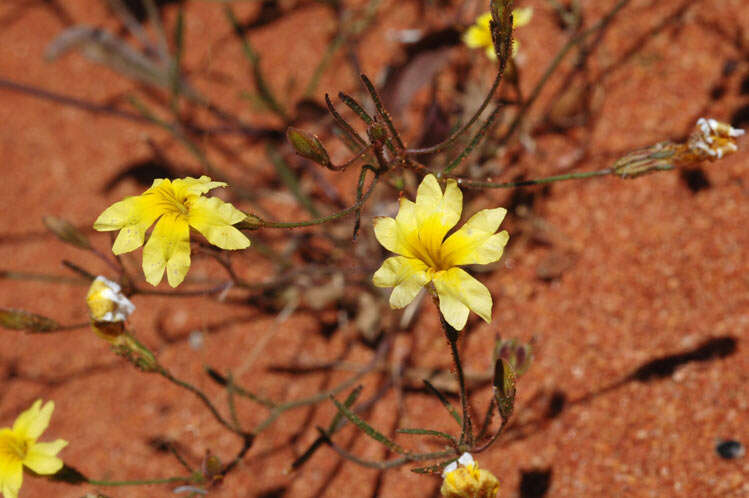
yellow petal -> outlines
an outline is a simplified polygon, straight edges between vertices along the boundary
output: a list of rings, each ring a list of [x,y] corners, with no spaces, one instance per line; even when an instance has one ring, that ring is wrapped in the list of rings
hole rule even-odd
[[[492,18],[491,13],[487,11],[479,16],[476,20],[476,25],[484,29],[488,32],[490,28],[490,22]]]
[[[467,47],[474,49],[489,46],[493,46],[490,31],[475,25],[472,25],[463,33],[463,41]]]
[[[165,214],[160,218],[155,227],[152,234],[144,248],[142,266],[147,281],[152,285],[156,286],[161,280],[166,268],[168,282],[174,288],[183,281],[190,266],[190,254],[189,225],[182,215]]]
[[[121,229],[113,245],[112,250],[114,254],[122,254],[136,249],[143,244],[146,230],[151,226],[162,213],[157,207],[153,196],[145,195],[129,197],[110,206],[98,217],[94,224],[94,229],[101,231],[109,231]]]
[[[224,202],[217,198],[199,197],[190,204],[188,218],[189,224],[205,236],[210,243],[224,249],[244,249],[250,245],[250,240],[232,225],[244,219],[246,215],[229,203]]]
[[[374,230],[375,236],[378,242],[389,251],[396,253],[401,254],[399,241],[397,224],[395,219],[388,217],[374,217]]]
[[[487,46],[485,51],[486,55],[490,60],[495,61],[498,59],[496,52],[493,45],[488,45],[490,46]]]
[[[25,439],[37,439],[44,431],[48,427],[51,416],[54,409],[54,401],[49,401],[42,406],[42,399],[37,399],[30,408],[20,414],[15,421],[12,430],[16,435]]]
[[[527,7],[525,8],[519,8],[513,9],[513,28],[517,28],[526,25],[531,21],[533,14],[533,7]]]
[[[373,280],[374,285],[378,287],[394,287],[390,297],[390,304],[392,308],[402,308],[408,305],[416,296],[421,289],[430,279],[426,271],[427,267],[423,262],[417,259],[400,256],[396,256],[387,259],[374,275]]]
[[[25,459],[22,463],[38,474],[45,475],[53,474],[60,470],[63,465],[63,461],[55,455],[69,443],[61,439],[47,443],[37,443],[33,445],[29,449]]]
[[[416,253],[419,244],[418,237],[418,227],[415,212],[415,204],[407,199],[401,197],[399,210],[395,219],[387,217],[376,217],[374,221],[374,229],[376,238],[381,245],[390,251],[403,256],[410,257],[418,257]]]
[[[480,211],[470,218],[462,227],[447,238],[442,246],[441,254],[446,267],[470,264],[487,264],[499,260],[510,235],[505,231],[495,234],[507,211],[503,207],[494,209],[487,209]]]
[[[488,323],[491,319],[492,298],[487,288],[466,272],[459,268],[452,268],[446,271],[435,274],[433,281],[439,297],[440,310],[448,324],[457,330],[462,330],[465,326],[468,317],[469,309],[475,312]]]
[[[439,254],[439,249],[448,231],[453,228],[460,218],[462,207],[462,193],[454,180],[448,180],[444,195],[436,178],[430,174],[423,179],[418,189],[415,206],[416,221],[418,228],[418,237],[421,247],[429,254],[434,255]]]
[[[514,39],[512,41],[512,57],[514,57],[516,56],[518,51],[519,51],[520,42],[518,40]],[[496,54],[495,57],[496,59]]]
[[[199,178],[188,177],[172,181],[172,186],[174,189],[176,196],[183,199],[189,196],[198,196],[206,193],[215,188],[228,186],[225,182],[212,181],[208,176],[203,175]]]
[[[7,458],[0,456],[0,490],[2,493],[4,498],[17,498],[23,479],[23,470],[21,461],[16,459]]]

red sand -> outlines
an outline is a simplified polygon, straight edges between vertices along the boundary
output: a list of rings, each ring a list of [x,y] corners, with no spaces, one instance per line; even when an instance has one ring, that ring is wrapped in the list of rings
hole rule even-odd
[[[749,140],[743,138],[739,154],[703,168],[710,187],[693,192],[677,171],[627,181],[611,178],[553,185],[546,196],[537,195],[533,212],[553,228],[554,246],[532,244],[515,213],[508,217],[513,236],[499,271],[481,276],[496,298],[493,324],[476,324],[463,342],[468,369],[485,371],[494,334],[537,341],[537,359],[520,382],[515,424],[505,438],[477,459],[502,480],[501,496],[531,496],[528,483],[548,480],[548,497],[749,496],[748,459],[722,460],[714,451],[716,440],[733,438],[749,445],[749,364],[745,342],[749,337],[749,168]],[[37,397],[56,400],[56,411],[45,437],[70,440],[61,457],[93,479],[140,479],[185,473],[171,455],[156,450],[149,440],[174,440],[194,467],[208,449],[226,461],[239,449],[238,437],[225,433],[196,399],[163,380],[140,373],[110,352],[87,328],[58,334],[30,335],[5,331],[1,359],[0,427],[7,425]],[[96,272],[108,272],[99,260],[55,240],[43,227],[41,217],[53,213],[86,228],[107,205],[142,188],[130,179],[105,194],[102,187],[128,164],[151,157],[148,139],[157,143],[171,160],[197,174],[200,167],[163,130],[35,98],[0,87],[0,153],[4,166],[0,220],[0,259],[3,270],[69,275],[59,262],[65,258]],[[749,78],[749,56],[729,40],[739,26],[749,26],[749,10],[741,0],[700,2],[644,42],[638,38],[677,10],[680,2],[633,1],[616,20],[589,62],[592,78],[633,49],[637,49],[602,80],[602,103],[590,132],[575,131],[592,153],[579,170],[600,169],[623,151],[687,133],[700,115],[726,120],[749,99],[738,87]],[[439,479],[412,474],[406,467],[381,473],[342,461],[325,447],[297,473],[286,475],[283,469],[316,438],[315,425],[326,425],[335,411],[327,404],[289,412],[260,436],[240,465],[210,497],[281,496],[435,496]],[[206,390],[225,413],[225,394],[206,378],[203,363],[237,371],[265,335],[279,327],[272,316],[250,307],[192,298],[170,299],[136,295],[132,327],[174,373]],[[64,26],[46,2],[5,1],[0,7],[0,74],[2,78],[102,104],[138,91],[134,84],[73,54],[51,64],[43,61],[44,48]],[[349,374],[294,376],[266,371],[268,366],[336,359],[343,351],[352,327],[325,339],[315,313],[304,310],[283,323],[262,354],[236,382],[280,400],[313,394]],[[222,83],[198,76],[193,81],[211,98],[252,124],[275,123],[239,98],[239,90],[251,87],[247,67],[216,3],[190,1],[186,10],[187,69],[221,74]],[[283,88],[290,74],[305,82],[336,26],[327,8],[308,4],[251,33],[273,88]],[[0,287],[0,306],[27,309],[70,324],[86,321],[85,286],[5,279]],[[534,22],[520,30],[522,81],[526,95],[564,39],[546,3],[536,0]],[[365,40],[377,49],[362,52],[364,70],[375,76],[398,51],[390,30],[424,26],[414,5],[386,0],[378,26]],[[396,338],[397,348],[409,350],[413,366],[449,366],[448,348],[439,330],[432,304],[423,307],[420,324]],[[653,359],[693,351],[708,340],[735,341],[735,353],[698,362],[694,355],[677,357],[672,372],[608,389]],[[512,169],[533,177],[558,172],[573,146],[558,135],[537,138],[537,155],[528,152]],[[275,174],[260,149],[227,139],[238,160],[210,152],[213,160],[234,173],[251,168],[249,185],[260,187]],[[450,418],[432,397],[407,392],[400,427],[426,427],[453,431]],[[26,476],[21,497],[80,497],[95,486],[72,487]],[[75,23],[117,27],[98,1],[63,2]],[[559,250],[572,250],[575,264],[550,284],[535,278],[536,266]],[[347,427],[335,439],[362,458],[384,457],[382,447]],[[318,93],[358,89],[339,57],[322,80]],[[366,418],[384,432],[393,429],[397,399],[392,390]],[[170,486],[97,489],[109,497],[170,496]],[[248,280],[262,281],[269,264],[254,252],[236,260]],[[245,428],[256,425],[267,412],[241,399],[238,408]],[[583,2],[587,24],[600,17],[613,2]],[[202,350],[192,350],[185,339],[190,330],[208,330]],[[357,343],[345,361],[367,363],[372,351]],[[196,278],[221,271],[203,258],[190,271]],[[411,436],[397,439],[415,450],[432,450],[436,446]],[[510,192],[489,193],[481,204],[507,204]],[[353,175],[336,182],[344,199],[351,199]],[[276,198],[290,219],[304,216],[284,198]],[[485,388],[473,394],[480,414],[491,393]],[[374,374],[366,379],[365,399],[383,380]],[[430,6],[426,21],[443,27],[447,22]],[[108,249],[108,235],[89,233],[98,249]],[[243,20],[258,8],[254,4],[235,8]],[[711,101],[710,90],[724,83],[726,95]],[[546,418],[551,399],[562,412]],[[536,110],[553,95],[553,82]],[[735,71],[721,76],[728,62]],[[140,252],[128,261],[136,268]]]

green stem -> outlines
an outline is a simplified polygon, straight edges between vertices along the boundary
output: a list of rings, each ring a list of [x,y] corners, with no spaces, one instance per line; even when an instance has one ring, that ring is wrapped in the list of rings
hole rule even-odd
[[[368,199],[373,191],[378,181],[379,176],[376,175],[369,187],[360,200],[350,207],[337,212],[330,215],[306,221],[294,222],[273,222],[264,220],[256,216],[255,223],[261,227],[268,228],[295,228],[311,226],[323,224],[346,216],[359,210]]]
[[[448,340],[450,344],[452,357],[454,362],[458,379],[462,414],[462,429],[459,444],[465,443],[472,444],[473,438],[473,433],[468,404],[468,399],[463,370],[459,355],[457,344],[460,333],[445,321],[444,316],[440,315],[440,320]]]
[[[607,26],[618,12],[629,3],[630,0],[619,0],[607,14],[587,29],[569,39],[567,43],[562,47],[549,65],[539,81],[533,89],[527,100],[524,102],[507,130],[499,142],[501,144],[505,143],[512,135],[516,130],[524,118],[530,107],[533,105],[551,76],[568,53],[577,45],[582,42],[589,36],[595,32]]]
[[[217,421],[223,426],[230,431],[241,436],[246,439],[254,437],[253,436],[239,429],[223,418],[213,404],[203,392],[194,386],[173,376],[170,372],[160,365],[156,371],[156,372],[171,382],[191,392],[197,396],[209,410]]]
[[[99,486],[107,486],[111,487],[126,486],[147,485],[164,484],[182,482],[194,482],[194,477],[172,477],[170,478],[144,480],[135,480],[115,481],[93,480],[87,480],[88,484]]]
[[[447,148],[464,133],[475,123],[486,108],[494,95],[502,79],[503,71],[498,70],[497,74],[490,90],[481,105],[467,123],[457,130],[444,141],[438,144],[429,147],[410,149],[406,149],[404,153],[415,155],[437,153]]]
[[[564,174],[537,179],[512,182],[499,183],[465,179],[457,177],[446,177],[449,178],[455,178],[461,187],[474,188],[512,188],[537,185],[576,179],[584,179],[594,177],[605,176],[614,172],[610,167],[606,169],[586,172]]]

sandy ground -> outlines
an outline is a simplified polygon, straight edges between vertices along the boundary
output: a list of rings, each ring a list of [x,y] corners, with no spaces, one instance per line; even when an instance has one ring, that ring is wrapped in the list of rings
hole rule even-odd
[[[533,242],[516,213],[510,213],[511,241],[501,266],[481,277],[496,298],[493,324],[473,322],[464,338],[463,353],[470,370],[488,370],[494,334],[535,341],[538,355],[520,384],[515,423],[503,440],[477,458],[502,481],[501,496],[542,497],[749,496],[749,463],[745,457],[727,461],[716,454],[715,441],[732,438],[749,444],[749,363],[745,341],[749,339],[749,140],[742,139],[739,153],[698,170],[652,175],[630,181],[608,178],[531,189],[533,213],[551,229],[553,243]],[[525,151],[518,167],[531,178],[562,171],[583,145],[590,152],[578,170],[600,169],[624,151],[665,139],[685,137],[698,117],[710,116],[749,128],[745,110],[749,102],[749,8],[741,1],[696,2],[678,16],[680,1],[632,1],[607,31],[589,64],[599,94],[595,119],[585,128],[537,137],[535,151]],[[172,441],[195,467],[208,449],[226,461],[241,447],[237,437],[226,433],[196,399],[162,379],[143,375],[114,355],[86,327],[64,333],[36,335],[5,331],[0,356],[0,425],[6,426],[36,398],[53,399],[57,408],[45,437],[68,439],[63,459],[93,479],[141,479],[185,473],[159,441]],[[87,229],[106,205],[143,189],[132,177],[106,188],[126,168],[151,158],[153,142],[185,172],[200,173],[200,165],[161,129],[106,113],[96,113],[0,85],[0,155],[4,172],[0,188],[0,270],[74,277],[60,262],[67,259],[98,274],[110,271],[102,262],[53,238],[43,229],[43,215],[63,216],[85,230],[100,250],[108,250],[109,237]],[[174,373],[204,389],[225,412],[225,393],[204,375],[203,364],[239,371],[270,333],[275,334],[235,382],[279,400],[316,393],[348,377],[349,373],[294,375],[267,370],[271,366],[344,358],[364,365],[373,351],[345,330],[325,335],[319,313],[300,311],[279,325],[274,315],[239,301],[136,296],[132,327]],[[335,410],[327,403],[286,413],[261,435],[240,465],[209,496],[223,497],[326,496],[436,496],[440,480],[400,468],[382,473],[340,460],[332,450],[323,447],[302,469],[290,474],[284,470],[317,436],[315,425],[327,425]],[[120,29],[99,2],[27,2],[8,0],[0,5],[0,78],[102,105],[118,104],[139,87],[75,54],[45,63],[44,48],[69,22]],[[239,90],[252,87],[247,67],[218,6],[210,2],[187,2],[185,67],[199,73],[195,85],[217,102],[257,126],[275,122],[239,97]],[[336,26],[329,11],[318,4],[304,4],[249,33],[274,88],[282,88],[291,74],[306,82]],[[85,285],[5,278],[0,285],[0,307],[28,309],[70,324],[86,322]],[[403,54],[391,35],[397,29],[448,26],[433,6],[422,16],[415,3],[386,1],[361,53],[363,70],[374,75]],[[533,23],[519,31],[521,80],[526,95],[564,39],[547,4],[538,0]],[[405,392],[403,400],[391,389],[366,418],[386,433],[393,429],[399,400],[406,405],[399,427],[421,426],[453,431],[450,418],[437,401],[420,392]],[[450,356],[431,303],[422,308],[417,325],[395,337],[394,356],[408,349],[412,365],[448,368]],[[115,497],[170,496],[173,486],[116,488],[76,487],[26,476],[21,497],[80,497],[88,491]],[[237,162],[214,152],[212,159],[261,188],[274,174],[260,148],[225,139],[237,152]],[[341,56],[337,58],[314,96],[357,88]],[[383,459],[382,447],[347,427],[335,439],[363,458]],[[537,278],[537,268],[560,254],[571,254],[571,265],[549,282]],[[269,263],[252,251],[240,259],[244,277],[261,281]],[[237,407],[246,428],[259,423],[268,412],[240,399]],[[196,260],[191,277],[210,277],[221,270],[205,258]],[[590,24],[614,2],[581,2]],[[419,451],[435,450],[435,443],[401,435],[397,440]],[[482,413],[491,392],[484,386],[473,393],[477,413]],[[551,83],[532,117],[537,121],[559,85]],[[507,205],[513,199],[507,191],[488,194],[484,203]],[[366,377],[364,398],[376,392],[384,377]],[[251,19],[260,9],[255,4],[236,7],[240,19]],[[337,183],[345,199],[351,199],[353,175]],[[203,331],[202,348],[188,345],[191,331]],[[285,203],[288,218],[305,216]],[[176,8],[167,5],[163,12],[171,23]],[[457,46],[448,56],[467,58]]]

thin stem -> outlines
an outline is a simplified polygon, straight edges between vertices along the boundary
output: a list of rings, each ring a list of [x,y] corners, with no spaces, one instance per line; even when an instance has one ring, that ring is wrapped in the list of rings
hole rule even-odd
[[[629,3],[630,0],[619,0],[609,12],[592,26],[569,39],[567,43],[562,47],[549,65],[539,81],[533,89],[527,100],[525,100],[509,127],[499,142],[501,144],[506,142],[516,130],[524,118],[530,107],[533,105],[551,76],[568,53],[577,45],[582,42],[589,36],[595,32],[607,26],[618,12]]]
[[[327,444],[337,453],[342,457],[359,465],[365,467],[383,470],[400,466],[410,462],[414,462],[437,459],[452,456],[456,456],[456,451],[452,449],[439,452],[405,455],[401,457],[386,461],[381,462],[362,459],[342,448],[326,437],[324,431],[320,432],[327,440]]]
[[[354,130],[348,122],[344,120],[334,107],[330,99],[328,94],[325,94],[325,99],[327,107],[334,119],[336,123],[347,136],[354,141],[361,147],[367,146],[367,142]]]
[[[191,392],[197,396],[209,410],[217,421],[224,427],[232,432],[241,436],[246,439],[254,437],[253,436],[235,427],[223,418],[213,404],[203,392],[194,386],[173,376],[170,372],[160,365],[156,372],[171,382]]]
[[[480,128],[466,147],[461,152],[457,157],[452,160],[444,170],[444,173],[448,173],[461,164],[464,159],[468,156],[487,134],[494,124],[499,113],[503,106],[499,105],[492,112],[487,120]]]
[[[607,167],[606,169],[588,172],[572,173],[547,177],[538,179],[517,181],[518,182],[512,182],[498,183],[466,179],[458,177],[452,177],[448,176],[447,178],[455,178],[461,187],[474,188],[512,188],[552,183],[554,182],[578,179],[584,179],[594,177],[605,176],[613,173],[613,169]]]
[[[407,154],[411,154],[415,155],[437,153],[447,148],[464,133],[475,123],[486,108],[494,95],[502,79],[503,71],[498,70],[497,74],[490,90],[481,105],[468,121],[445,140],[438,144],[423,148],[407,149],[403,152]]]
[[[350,207],[337,212],[330,215],[306,221],[294,222],[277,222],[267,221],[255,216],[255,223],[264,228],[294,228],[312,226],[326,223],[343,217],[360,210],[363,205],[368,199],[373,191],[379,179],[379,175],[376,175],[369,187],[360,200]]]
[[[366,75],[362,74],[361,78],[374,102],[377,112],[384,121],[397,145],[399,149],[404,150],[405,146],[398,133],[389,114],[385,108],[373,84]]]
[[[450,344],[452,357],[454,362],[458,379],[462,414],[462,429],[459,444],[467,442],[472,445],[473,437],[472,425],[469,410],[467,393],[462,365],[459,355],[457,344],[459,332],[446,322],[443,316],[440,314],[440,320],[448,340]]]
[[[144,480],[130,480],[118,481],[90,480],[85,481],[90,484],[98,486],[107,486],[111,487],[145,485],[163,484],[181,482],[194,482],[194,477],[172,477],[170,478]]]

